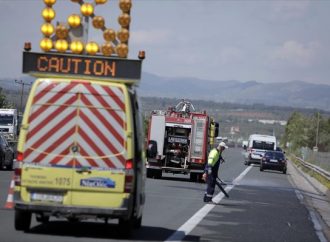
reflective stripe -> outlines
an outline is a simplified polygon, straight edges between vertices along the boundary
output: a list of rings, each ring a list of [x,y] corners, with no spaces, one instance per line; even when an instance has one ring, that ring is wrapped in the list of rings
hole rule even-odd
[[[87,83],[82,81],[66,82],[60,82],[48,80],[42,80],[36,88],[36,92],[30,112],[29,121],[29,128],[24,149],[24,156],[25,162],[34,162],[42,164],[61,165],[70,165],[88,166],[110,168],[124,168],[127,157],[126,142],[126,130],[125,97],[123,89],[121,87]],[[73,146],[78,148],[75,152],[71,151]]]

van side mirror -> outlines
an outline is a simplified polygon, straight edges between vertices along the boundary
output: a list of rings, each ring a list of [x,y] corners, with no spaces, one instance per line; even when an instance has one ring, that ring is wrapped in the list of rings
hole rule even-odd
[[[148,158],[156,158],[157,154],[157,142],[153,140],[150,140],[148,144],[147,150],[146,154]]]

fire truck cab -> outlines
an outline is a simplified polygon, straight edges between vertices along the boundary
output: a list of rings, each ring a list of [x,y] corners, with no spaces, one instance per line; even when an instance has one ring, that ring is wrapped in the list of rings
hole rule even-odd
[[[194,107],[190,101],[183,100],[174,107],[170,107],[167,111],[156,110],[151,113],[149,124],[148,135],[147,160],[147,177],[162,178],[162,171],[169,173],[190,174],[190,180],[195,181],[199,180],[206,164],[208,152],[214,143],[214,139],[218,134],[218,124],[208,116],[206,112],[196,112]]]

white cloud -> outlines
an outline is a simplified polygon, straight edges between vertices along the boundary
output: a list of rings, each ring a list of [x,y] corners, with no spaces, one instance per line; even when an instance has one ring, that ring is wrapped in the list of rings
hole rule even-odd
[[[239,62],[243,59],[243,54],[242,50],[236,47],[224,47],[220,52],[219,56],[219,60],[220,64],[224,65],[226,64],[230,64],[234,63]]]
[[[286,20],[298,19],[304,17],[310,7],[310,1],[274,1],[276,2],[272,2],[270,18],[275,21],[279,20],[288,21]]]
[[[305,45],[296,41],[292,40],[283,43],[282,46],[278,47],[270,53],[270,58],[275,61],[285,62],[285,64],[291,64],[300,66],[304,66],[312,64],[320,48],[320,45],[316,42],[311,42]]]
[[[145,44],[155,45],[159,44],[163,44],[170,41],[169,40],[173,37],[171,37],[172,35],[170,31],[168,30],[157,29],[153,30],[148,30],[132,31],[131,34],[130,40],[136,44],[138,45]]]

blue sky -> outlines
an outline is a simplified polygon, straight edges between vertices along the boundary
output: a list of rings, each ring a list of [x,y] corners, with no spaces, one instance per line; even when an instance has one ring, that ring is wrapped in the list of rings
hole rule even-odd
[[[330,0],[288,0],[284,1],[270,0],[154,0],[133,0],[129,58],[136,58],[138,50],[145,50],[147,57],[143,64],[143,71],[161,76],[172,77],[191,77],[219,81],[231,80],[246,81],[254,80],[260,82],[282,82],[298,80],[314,83],[321,83],[330,84]],[[41,12],[44,7],[43,0],[0,0],[1,13],[0,18],[0,45],[2,57],[0,61],[0,78],[19,78],[21,74],[21,60],[23,45],[26,40],[32,42],[34,52],[39,50],[39,42],[42,38],[40,27],[43,22]],[[96,7],[95,13],[105,17],[107,27],[119,30],[117,19],[119,12],[117,5],[119,0],[110,0],[106,5]],[[65,21],[69,14],[79,12],[78,5],[68,0],[58,0],[54,7],[57,13],[55,21]],[[89,39],[102,43],[102,32],[91,30]]]

